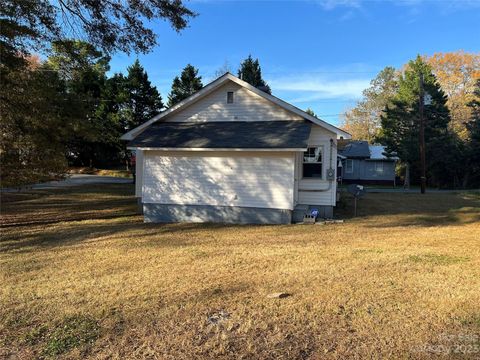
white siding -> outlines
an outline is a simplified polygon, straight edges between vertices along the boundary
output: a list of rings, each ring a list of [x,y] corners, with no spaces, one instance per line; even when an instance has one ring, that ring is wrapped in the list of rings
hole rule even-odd
[[[284,109],[270,101],[233,82],[229,82],[198,101],[173,114],[166,117],[164,121],[177,122],[181,122],[234,121],[262,121],[285,120],[303,120],[303,118]],[[227,92],[234,91],[234,102],[227,105]]]
[[[308,142],[309,146],[323,146],[323,157],[322,161],[323,165],[322,169],[323,175],[322,179],[306,178],[302,178],[302,168],[303,154],[299,154],[296,161],[296,165],[297,169],[296,173],[299,179],[297,203],[301,204],[316,205],[326,205],[335,206],[336,202],[336,180],[330,183],[326,178],[326,171],[331,167],[336,170],[337,164],[336,155],[337,157],[336,144],[336,134],[316,125],[312,125],[311,133]],[[332,149],[331,165],[330,162],[330,139],[334,139],[334,145]]]
[[[234,206],[284,209],[293,209],[294,183],[294,153],[216,152],[179,152],[145,151],[144,156],[144,173],[142,199],[144,203]]]

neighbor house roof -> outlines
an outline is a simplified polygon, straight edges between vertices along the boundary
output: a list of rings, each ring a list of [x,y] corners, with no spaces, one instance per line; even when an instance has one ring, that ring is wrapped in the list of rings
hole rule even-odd
[[[338,153],[343,156],[347,158],[369,158],[370,154],[368,142],[366,141],[354,140],[356,141],[339,141],[338,148]]]
[[[385,147],[382,145],[369,145],[370,157],[371,160],[398,160],[398,157],[394,156],[389,157],[385,155],[386,153]]]
[[[381,145],[369,145],[367,141],[357,140],[339,140],[337,145],[338,149],[338,156],[342,157],[342,158],[374,160],[398,160],[398,156],[386,156],[385,146]]]
[[[306,121],[293,120],[291,121],[263,121],[247,122],[243,121],[213,122],[160,122],[152,125],[128,143],[128,148],[174,150],[194,150],[245,149],[268,150],[278,149],[283,150],[306,150],[311,128],[311,123]]]
[[[124,134],[121,138],[123,140],[132,140],[146,128],[154,123],[159,121],[167,116],[179,111],[186,106],[199,100],[212,92],[228,81],[232,81],[260,96],[293,113],[300,116],[309,121],[337,134],[338,137],[343,137],[348,139],[352,136],[347,132],[332,125],[316,117],[311,115],[300,109],[288,103],[257,88],[229,73],[226,73],[201,89],[192,95],[166,110],[160,113],[148,121]]]

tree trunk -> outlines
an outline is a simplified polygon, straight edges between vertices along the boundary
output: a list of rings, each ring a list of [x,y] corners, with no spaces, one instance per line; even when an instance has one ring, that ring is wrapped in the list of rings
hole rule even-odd
[[[405,189],[410,189],[410,167],[409,163],[406,163],[405,171],[404,188]]]

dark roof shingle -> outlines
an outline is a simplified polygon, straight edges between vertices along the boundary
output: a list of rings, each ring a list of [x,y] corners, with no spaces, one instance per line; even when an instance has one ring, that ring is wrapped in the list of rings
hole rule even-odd
[[[339,154],[348,158],[370,158],[369,146],[367,141],[355,140],[347,140],[342,142],[339,142],[338,149]]]
[[[127,147],[174,148],[236,148],[267,149],[290,148],[306,148],[311,127],[311,123],[306,121],[292,120],[290,121],[268,121],[242,122],[238,121],[222,122],[207,122],[201,123],[195,122],[174,122],[168,123],[162,122],[154,124],[145,130],[129,143]]]

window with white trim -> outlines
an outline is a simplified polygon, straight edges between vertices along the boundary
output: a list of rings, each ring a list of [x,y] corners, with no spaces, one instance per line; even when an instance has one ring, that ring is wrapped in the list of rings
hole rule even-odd
[[[353,159],[346,159],[345,162],[345,173],[353,173]]]
[[[375,172],[378,173],[383,173],[384,171],[384,163],[381,161],[376,161],[375,164]]]
[[[322,178],[322,147],[308,147],[303,156],[303,178]]]
[[[234,101],[234,92],[230,91],[228,92],[227,93],[227,103],[233,103]]]

